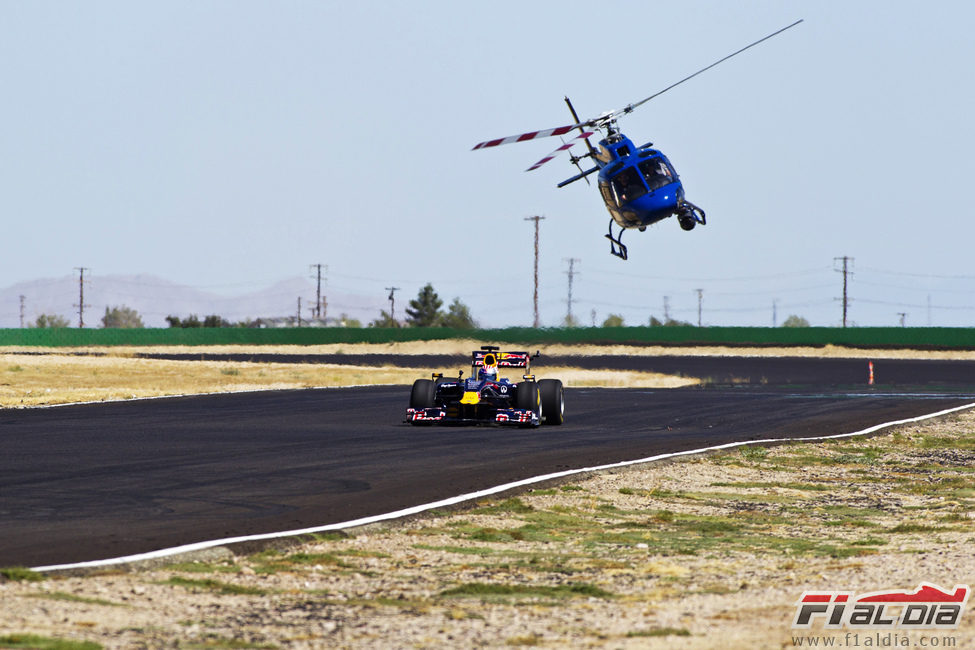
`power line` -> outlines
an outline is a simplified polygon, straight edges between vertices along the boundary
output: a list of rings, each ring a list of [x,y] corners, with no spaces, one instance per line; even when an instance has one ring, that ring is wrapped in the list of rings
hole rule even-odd
[[[880,269],[872,267],[861,267],[861,271],[867,271],[881,274],[905,276],[910,277],[934,279],[963,280],[975,280],[975,275],[950,275],[913,273],[904,271],[897,271]]]

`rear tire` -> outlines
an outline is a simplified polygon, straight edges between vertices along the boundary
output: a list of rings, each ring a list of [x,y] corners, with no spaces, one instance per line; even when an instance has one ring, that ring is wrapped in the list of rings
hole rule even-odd
[[[561,425],[564,421],[564,391],[562,381],[555,379],[542,379],[538,381],[540,397],[544,419],[544,424],[549,425]]]
[[[410,402],[410,407],[416,409],[432,408],[435,404],[436,390],[436,385],[433,380],[425,379],[419,379],[414,382],[411,393]]]

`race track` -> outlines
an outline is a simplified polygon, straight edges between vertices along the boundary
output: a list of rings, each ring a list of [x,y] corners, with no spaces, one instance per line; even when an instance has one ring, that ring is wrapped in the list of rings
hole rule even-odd
[[[0,515],[4,533],[0,539],[0,566],[39,566],[116,557],[205,540],[317,526],[387,512],[536,475],[731,442],[780,437],[800,438],[856,431],[878,423],[921,415],[975,401],[975,382],[952,381],[948,390],[936,378],[926,387],[906,389],[838,386],[827,380],[804,386],[732,385],[671,390],[629,389],[571,389],[566,392],[566,425],[531,430],[487,427],[414,427],[401,423],[409,391],[407,386],[288,391],[175,398],[0,412]],[[945,376],[955,376],[950,362],[941,362]]]

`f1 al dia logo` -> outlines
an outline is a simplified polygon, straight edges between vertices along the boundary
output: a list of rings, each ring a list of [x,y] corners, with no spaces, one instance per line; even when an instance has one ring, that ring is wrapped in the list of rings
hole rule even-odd
[[[794,629],[810,629],[816,621],[821,621],[824,629],[920,630],[929,629],[954,629],[958,627],[971,591],[969,585],[956,585],[949,591],[931,583],[921,582],[913,592],[893,591],[878,591],[857,595],[853,592],[843,591],[804,591],[796,604],[797,608],[792,625]]]

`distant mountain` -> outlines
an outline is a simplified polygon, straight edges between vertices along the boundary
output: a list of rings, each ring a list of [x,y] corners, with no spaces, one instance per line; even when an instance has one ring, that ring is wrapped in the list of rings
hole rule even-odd
[[[250,319],[293,316],[297,313],[299,296],[302,304],[302,318],[309,318],[317,294],[314,281],[300,277],[285,279],[265,289],[234,295],[226,295],[185,286],[155,276],[144,275],[114,275],[86,277],[84,289],[84,318],[86,327],[99,327],[106,307],[125,306],[138,311],[147,327],[167,327],[165,316],[176,315],[182,318],[195,314],[201,318],[214,314],[232,322]],[[66,317],[73,327],[78,325],[79,280],[77,275],[43,279],[20,283],[0,290],[0,328],[20,327],[22,295],[24,325],[33,323],[40,314],[57,314]],[[357,295],[333,294],[323,289],[327,302],[327,317],[337,317],[343,313],[360,320],[364,325],[378,317],[381,309],[388,308],[382,294],[372,297]]]

